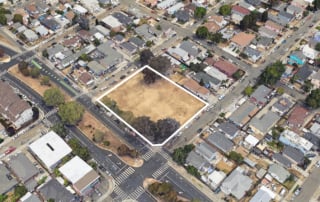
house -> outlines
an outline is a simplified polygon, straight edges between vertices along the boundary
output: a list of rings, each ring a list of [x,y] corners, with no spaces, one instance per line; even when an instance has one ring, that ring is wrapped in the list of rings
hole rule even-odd
[[[255,137],[253,135],[249,134],[249,136],[248,134],[244,140],[244,144],[246,147],[250,149],[256,146],[259,142],[259,140]]]
[[[108,37],[110,34],[110,30],[106,28],[101,25],[96,25],[95,28],[97,31],[106,37]]]
[[[207,28],[210,33],[215,33],[219,31],[220,30],[220,26],[216,23],[212,21],[207,21],[209,22],[206,22],[202,25]]]
[[[104,74],[107,70],[107,68],[106,68],[102,65],[96,61],[94,60],[92,61],[90,61],[87,65],[87,66],[94,75],[99,76]]]
[[[27,192],[25,195],[20,198],[18,202],[41,202],[41,200],[40,200],[38,195],[30,193],[31,192]]]
[[[226,178],[226,174],[222,171],[219,171],[215,170],[210,174],[208,176],[208,182],[207,182],[211,188],[211,189],[215,190],[221,185],[222,181]]]
[[[47,201],[50,199],[52,199],[55,201],[71,202],[76,201],[75,198],[77,196],[75,196],[69,192],[66,188],[55,179],[51,179],[42,185],[38,188],[38,191],[43,198]]]
[[[145,41],[153,41],[157,39],[157,37],[159,37],[161,32],[148,24],[143,24],[139,26],[134,29],[138,36],[142,37]]]
[[[53,31],[56,31],[61,28],[61,25],[53,18],[45,18],[40,20],[41,24],[42,24],[47,28]]]
[[[169,15],[173,15],[179,10],[183,8],[184,8],[185,4],[183,2],[179,2],[175,4],[168,8],[167,7],[167,12]]]
[[[291,161],[286,157],[279,153],[274,153],[276,154],[273,154],[272,158],[273,160],[281,165],[286,168],[291,168]]]
[[[260,35],[260,36],[269,38],[274,39],[279,35],[274,31],[267,28],[263,26],[261,26],[258,31]]]
[[[299,65],[303,65],[305,62],[306,57],[303,55],[302,51],[295,51],[291,53],[288,58],[288,64],[292,65],[295,64]]]
[[[229,77],[231,78],[233,75],[238,69],[236,66],[229,62],[224,60],[220,60],[216,62],[212,65],[220,71],[225,74]]]
[[[77,36],[81,38],[81,40],[83,40],[85,42],[89,42],[93,40],[92,34],[88,31],[83,29],[82,29],[77,32]]]
[[[259,50],[252,48],[249,46],[244,49],[244,54],[246,54],[248,56],[249,60],[255,63],[262,57],[261,52]]]
[[[47,28],[46,28],[42,25],[39,26],[35,28],[35,32],[41,36],[42,37],[48,35],[49,32]]]
[[[179,47],[170,47],[167,51],[168,54],[180,61],[185,62],[183,63],[188,63],[190,59],[189,55],[187,54],[189,53]]]
[[[256,113],[259,110],[257,106],[252,103],[247,101],[243,104],[234,112],[233,112],[229,118],[229,120],[235,124],[240,127],[244,126]]]
[[[89,193],[99,182],[100,177],[95,170],[79,157],[77,156],[76,156],[66,163],[61,167],[59,169],[60,173],[69,181],[72,183],[73,187],[76,191],[77,193],[81,195],[85,195]]]
[[[313,48],[312,48],[307,44],[302,46],[302,51],[305,56],[310,59],[314,60],[316,59],[318,55],[318,51],[317,51]]]
[[[207,100],[210,94],[210,91],[204,87],[200,86],[197,82],[192,79],[188,78],[187,78],[182,81],[182,86],[190,91],[196,95],[200,97],[205,100]]]
[[[237,136],[240,132],[238,128],[235,124],[228,121],[224,122],[220,124],[219,124],[218,128],[220,132],[224,133],[229,139],[232,139]]]
[[[282,10],[282,12],[281,10],[278,14],[278,18],[279,17],[281,21],[286,22],[287,24],[291,22],[294,18],[294,15],[291,14],[287,12]]]
[[[33,42],[37,40],[38,40],[39,37],[38,36],[35,32],[29,29],[26,29],[23,33],[23,35],[28,42]]]
[[[241,23],[240,22],[243,18],[245,16],[250,14],[250,10],[247,9],[238,5],[234,5],[233,7],[232,5],[231,16],[232,21],[233,21],[237,24]]]
[[[219,31],[219,33],[223,34],[222,35],[222,38],[227,40],[229,41],[234,35],[236,33],[235,30],[232,29],[228,26],[227,26]]]
[[[260,6],[261,5],[261,1],[259,0],[246,0],[244,1],[254,6]]]
[[[174,13],[176,14],[174,14],[177,19],[177,21],[181,23],[185,23],[189,21],[190,17],[190,15],[188,11],[184,10],[179,10]]]
[[[66,142],[57,134],[53,131],[50,131],[29,145],[29,149],[34,156],[39,160],[51,171],[60,163],[63,158],[70,154],[72,150]]]
[[[29,19],[29,15],[27,11],[23,8],[17,8],[16,10],[15,8],[14,14],[18,14],[22,16],[22,19],[23,25],[27,25],[29,24],[29,20],[27,19]]]
[[[306,64],[300,68],[299,69],[295,75],[296,79],[295,81],[301,84],[302,84],[307,80],[308,80],[310,76],[314,73],[313,69],[307,64]]]
[[[196,81],[200,84],[202,82],[206,88],[218,89],[221,82],[221,81],[216,78],[209,75],[203,72],[200,72],[196,73],[193,77],[194,80]]]
[[[64,14],[64,17],[70,21],[71,23],[73,19],[74,19],[75,15],[75,14],[72,10],[68,11]]]
[[[313,146],[312,150],[318,151],[320,148],[320,139],[319,135],[312,133],[306,132],[308,133],[304,133],[303,138],[304,138],[313,144]]]
[[[191,151],[188,155],[186,159],[186,164],[189,165],[193,166],[198,170],[202,170],[208,162],[208,161],[199,154],[194,151]]]
[[[177,3],[177,0],[163,0],[165,1],[161,1],[161,2],[157,4],[157,8],[160,9],[166,9],[170,7],[171,6],[172,6]]]
[[[122,25],[127,26],[131,25],[133,22],[133,21],[128,15],[123,13],[124,12],[116,12],[112,13],[112,16],[116,18]]]
[[[2,161],[0,161],[0,193],[1,195],[5,194],[13,189],[18,183],[16,179],[15,179]]]
[[[106,17],[101,20],[102,23],[105,27],[114,31],[120,31],[122,28],[122,23],[116,18],[111,15],[110,15]]]
[[[230,140],[223,134],[222,133],[217,131],[210,135],[206,140],[206,141],[214,146],[218,149],[227,154],[233,149],[234,143]]]
[[[272,91],[273,90],[269,88],[264,85],[260,85],[251,95],[250,97],[250,101],[258,106],[264,106],[268,101],[268,97]]]
[[[83,71],[79,77],[78,76],[78,81],[83,85],[87,86],[91,85],[94,81],[91,75],[91,74],[86,71],[84,73]]]
[[[223,16],[217,15],[210,15],[207,19],[208,22],[214,22],[221,28],[225,27],[228,23],[224,18]]]
[[[99,61],[100,63],[101,64],[105,66],[105,69],[111,69],[109,68],[114,67],[118,64],[121,63],[123,59],[123,55],[118,52],[114,49],[106,42],[107,43],[100,44],[97,48],[98,51],[105,56],[104,58]]]
[[[266,20],[264,27],[277,33],[278,34],[282,32],[283,26],[280,25],[270,20],[268,20],[267,22]]]
[[[243,172],[240,167],[238,167],[225,179],[221,185],[221,191],[225,193],[227,195],[232,195],[238,200],[239,200],[245,196],[246,192],[250,190],[253,182],[248,176],[246,176],[243,174],[241,173]]]
[[[264,135],[269,132],[274,125],[279,121],[281,117],[277,114],[274,112],[270,111],[264,112],[266,111],[261,111],[250,121],[249,126],[254,132],[259,134]]]
[[[291,108],[294,104],[293,101],[289,100],[289,98],[288,98],[284,95],[283,95],[276,101],[278,102],[276,102],[272,105],[271,110],[272,111],[279,114],[281,116],[282,116],[291,109]]]
[[[207,66],[203,71],[208,75],[218,80],[219,82],[224,81],[228,79],[228,76],[224,73],[220,71],[216,68],[211,66]]]
[[[82,6],[78,4],[77,4],[73,6],[73,10],[76,14],[80,15],[84,15],[89,12],[88,11],[88,10]]]
[[[311,77],[311,82],[315,88],[320,88],[320,70],[315,73],[316,74],[311,75],[311,76],[310,79]]]
[[[215,159],[216,157],[216,153],[217,151],[207,143],[205,142],[201,142],[201,143],[196,145],[195,150],[196,154],[197,153],[204,158],[209,162]]]
[[[37,18],[40,13],[39,14],[39,10],[38,10],[36,5],[34,4],[30,4],[26,6],[25,9],[30,16],[34,18]]]
[[[281,166],[277,164],[273,164],[269,166],[268,172],[272,177],[278,181],[278,182],[283,183],[290,177],[290,173],[285,169]]]
[[[295,16],[296,19],[301,19],[303,16],[303,8],[302,8],[298,6],[296,6],[292,4],[291,4],[286,8],[286,12],[290,14]]]
[[[121,43],[119,47],[123,50],[130,55],[135,54],[137,51],[137,47],[131,43],[129,42],[125,42]]]
[[[131,37],[128,41],[132,44],[139,48],[139,49],[144,48],[145,44],[145,42],[141,39],[138,37]]]
[[[276,196],[277,195],[268,188],[264,186],[261,186],[256,194],[251,198],[249,202],[270,202],[274,200]]]
[[[60,44],[56,44],[54,45],[52,47],[48,48],[47,47],[48,59],[51,60],[56,57],[56,55],[64,51],[64,47]]]
[[[239,33],[234,35],[231,39],[231,43],[235,46],[240,50],[242,50],[247,46],[255,39],[255,35],[254,34],[244,33],[246,32],[241,32]]]
[[[291,112],[287,120],[287,123],[289,127],[294,128],[298,128],[302,127],[306,119],[309,114],[309,111],[305,108],[301,106],[298,105],[294,107],[294,108]]]
[[[285,147],[283,151],[283,156],[284,156],[290,160],[294,163],[299,165],[299,164],[303,163],[304,159],[304,153],[303,153],[298,149],[288,145],[286,146]]]
[[[9,84],[2,81],[0,81],[0,112],[3,118],[8,119],[17,130],[27,123],[32,120],[33,116],[33,113],[32,108],[28,103],[28,102],[22,99],[15,93],[13,89]]]
[[[33,179],[39,172],[38,168],[33,165],[32,163],[24,154],[20,153],[19,154],[13,155],[12,155],[7,163],[9,167],[22,183],[25,183],[31,179]]]
[[[285,130],[280,134],[279,141],[285,145],[291,146],[298,149],[305,154],[306,153],[310,151],[312,149],[313,145],[311,142],[295,133],[295,132],[289,130]]]
[[[198,57],[200,55],[201,51],[196,44],[193,43],[189,41],[185,40],[184,42],[183,40],[179,46],[179,48],[180,48],[185,51],[190,55],[188,56],[192,56],[194,58]]]

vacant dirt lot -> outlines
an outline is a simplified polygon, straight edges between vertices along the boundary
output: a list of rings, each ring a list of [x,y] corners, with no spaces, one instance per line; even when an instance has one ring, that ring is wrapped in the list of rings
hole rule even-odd
[[[136,117],[141,116],[149,116],[154,122],[160,119],[169,118],[173,118],[178,121],[181,125],[189,119],[198,111],[205,105],[195,98],[171,83],[164,79],[161,79],[150,85],[145,85],[143,82],[143,74],[139,73],[110,93],[107,96],[116,102],[119,108],[124,111],[131,111]]]

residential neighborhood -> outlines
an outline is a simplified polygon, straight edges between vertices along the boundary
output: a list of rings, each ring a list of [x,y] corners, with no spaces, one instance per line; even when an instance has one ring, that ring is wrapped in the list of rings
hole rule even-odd
[[[320,0],[269,1],[265,0],[138,0],[134,1],[126,0],[22,0],[16,1],[0,0],[0,201],[42,202],[123,201],[151,202],[161,201],[184,202],[239,201],[262,202],[280,201],[311,202],[320,200],[320,110]]]

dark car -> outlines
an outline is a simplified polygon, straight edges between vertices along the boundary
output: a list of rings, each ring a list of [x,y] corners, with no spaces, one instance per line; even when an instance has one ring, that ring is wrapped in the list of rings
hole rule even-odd
[[[123,79],[126,78],[126,75],[122,75],[120,78],[121,81]]]

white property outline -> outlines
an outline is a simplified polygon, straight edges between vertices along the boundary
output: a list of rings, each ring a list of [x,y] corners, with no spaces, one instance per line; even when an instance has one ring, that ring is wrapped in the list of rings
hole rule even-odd
[[[149,66],[147,65],[146,65],[128,77],[103,94],[98,98],[97,97],[97,102],[104,107],[110,112],[117,118],[120,120],[128,127],[138,135],[145,141],[152,146],[156,147],[157,146],[163,146],[175,136],[186,126],[191,122],[198,116],[203,112],[203,110],[209,106],[209,104],[195,95],[189,91],[185,89],[176,83],[160,73]],[[168,81],[172,84],[176,86],[180,89],[184,91],[188,94],[192,96],[201,102],[205,105],[196,113],[182,125],[170,136],[163,142],[159,144],[155,144],[150,141],[144,136],[129,124],[122,118],[107,106],[101,101],[102,98],[113,91],[120,86],[127,82],[127,81],[141,72],[147,68],[163,78]]]

